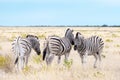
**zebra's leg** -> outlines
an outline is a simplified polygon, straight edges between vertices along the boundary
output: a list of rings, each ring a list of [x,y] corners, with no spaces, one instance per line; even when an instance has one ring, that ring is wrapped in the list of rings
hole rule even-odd
[[[17,63],[16,62],[17,66],[17,72],[19,69],[19,63],[20,65],[19,61],[19,59]]]
[[[81,53],[79,54],[81,59],[81,63],[83,64],[83,55]]]
[[[96,53],[98,54],[99,62],[99,69],[101,66],[101,53],[100,52]]]
[[[65,56],[65,61],[68,61],[69,53],[66,53]]]
[[[87,61],[88,52],[87,50],[83,56],[83,63],[86,63]]]
[[[23,67],[24,69],[26,65],[25,64],[25,55],[23,58]]]
[[[25,67],[27,67],[28,61],[28,57],[30,56],[25,56]]]
[[[47,65],[50,65],[52,63],[54,56],[55,55],[51,53],[51,55],[50,53],[46,59]]]
[[[98,54],[95,53],[94,56],[95,57],[94,68],[97,68],[97,64],[98,58]]]
[[[15,60],[14,65],[17,70],[19,70],[19,56],[17,55],[15,55]]]
[[[83,64],[83,67],[86,68],[87,57],[88,55],[88,51],[86,51],[82,57],[83,57],[83,62],[82,60]]]
[[[21,72],[24,66],[24,58],[25,57],[21,56],[19,58],[19,69]]]
[[[61,57],[62,56],[58,56],[58,65],[60,63]]]

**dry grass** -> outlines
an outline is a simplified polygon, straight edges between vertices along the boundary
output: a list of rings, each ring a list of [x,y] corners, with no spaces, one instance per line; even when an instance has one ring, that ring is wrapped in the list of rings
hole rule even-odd
[[[99,69],[94,69],[93,66],[94,61],[94,57],[88,57],[88,61],[85,68],[81,65],[81,61],[79,56],[77,52],[73,50],[71,52],[68,63],[64,61],[64,55],[60,64],[57,64],[57,58],[56,56],[51,66],[48,67],[44,61],[42,61],[42,56],[37,56],[37,55],[33,50],[29,59],[28,67],[25,68],[23,72],[23,73],[16,72],[16,71],[13,64],[14,62],[14,55],[11,50],[11,42],[15,37],[19,36],[23,36],[23,37],[28,34],[31,34],[39,36],[41,45],[41,50],[43,50],[43,43],[46,36],[53,35],[64,36],[65,30],[68,28],[63,28],[49,27],[51,28],[46,27],[42,28],[34,27],[20,28],[22,27],[16,28],[17,27],[12,28],[8,27],[9,28],[4,28],[0,27],[0,70],[0,80],[119,80],[120,78],[120,43],[119,39],[120,35],[120,29],[118,28],[93,28],[95,27],[89,28],[82,28],[76,27],[78,28],[71,28],[74,30],[74,34],[78,31],[82,33],[85,37],[89,37],[92,35],[98,35],[103,38],[103,39],[105,43],[105,47],[102,54],[102,61],[101,68]]]

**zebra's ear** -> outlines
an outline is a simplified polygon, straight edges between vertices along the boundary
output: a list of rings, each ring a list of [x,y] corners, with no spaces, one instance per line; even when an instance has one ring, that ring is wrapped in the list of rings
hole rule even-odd
[[[84,40],[84,36],[79,32],[77,32],[76,35],[76,37],[81,39]]]
[[[29,34],[25,37],[27,38],[32,36],[33,35],[29,35]]]
[[[27,35],[26,37],[27,39],[29,35]]]
[[[80,33],[78,32],[77,32],[76,35],[77,38]]]
[[[39,39],[36,35],[35,38]]]

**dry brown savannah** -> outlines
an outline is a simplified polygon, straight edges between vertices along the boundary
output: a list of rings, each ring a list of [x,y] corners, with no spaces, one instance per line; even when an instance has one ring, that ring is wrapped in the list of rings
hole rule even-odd
[[[67,28],[68,27],[0,27],[0,80],[120,80],[120,28],[116,28],[108,27],[107,28],[103,27],[69,27],[74,30],[74,34],[76,34],[76,32],[80,32],[85,36],[83,37],[87,38],[93,35],[97,35],[101,37],[104,41],[105,45],[102,54],[102,62],[100,68],[94,69],[93,66],[94,60],[95,60],[93,56],[90,56],[86,59],[88,60],[84,69],[81,63],[81,60],[78,53],[72,49],[70,53],[69,60],[66,64],[64,61],[64,55],[60,64],[57,64],[57,57],[55,57],[53,61],[51,66],[47,66],[45,62],[46,61],[42,61],[42,53],[39,57],[34,51],[32,51],[28,62],[28,66],[24,69],[22,73],[17,71],[14,65],[15,57],[12,51],[12,45],[11,47],[12,42],[16,37],[20,36],[24,37],[28,34],[30,34],[38,36],[40,40],[40,44],[41,52],[43,51],[44,46],[43,45],[44,42],[47,37],[51,35],[56,35],[62,37],[63,37]]]

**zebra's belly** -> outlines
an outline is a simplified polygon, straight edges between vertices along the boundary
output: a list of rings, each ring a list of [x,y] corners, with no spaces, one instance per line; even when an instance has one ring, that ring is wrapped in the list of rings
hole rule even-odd
[[[95,53],[97,52],[85,51],[79,51],[77,52],[83,55],[88,54],[89,56],[94,54]]]

